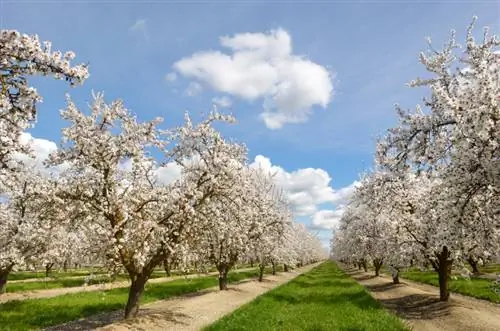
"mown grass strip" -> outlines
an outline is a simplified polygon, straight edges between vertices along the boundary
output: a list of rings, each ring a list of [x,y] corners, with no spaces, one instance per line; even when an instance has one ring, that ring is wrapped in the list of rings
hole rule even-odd
[[[401,320],[388,312],[360,285],[347,275],[336,265],[332,262],[328,261],[287,283],[259,297],[208,327],[204,331],[237,330],[312,330],[318,331],[353,330],[382,330],[386,331],[407,329]]]
[[[127,299],[128,288],[118,288],[113,290],[90,292],[83,292],[42,299],[31,299],[20,301],[10,301],[0,305],[0,330],[27,330],[38,329],[67,322],[101,313],[123,309]],[[146,290],[141,301],[142,304],[202,290],[218,285],[218,280],[216,276],[208,276],[196,278],[175,280],[163,283],[147,284]],[[235,272],[228,274],[229,282],[233,283],[259,275],[255,269],[251,271]]]
[[[80,276],[84,276],[88,275],[92,273],[97,275],[98,274],[105,274],[106,272],[101,270],[83,269],[78,270],[70,271],[63,272],[65,271],[54,271],[50,273],[50,278],[54,278],[58,279],[59,278]],[[46,278],[46,275],[44,271],[37,272],[29,271],[19,271],[15,272],[11,272],[8,277],[8,281],[15,280],[26,280],[31,279]]]
[[[81,278],[61,278],[53,280],[31,282],[17,283],[7,283],[6,289],[6,293],[25,292],[25,291],[42,290],[59,288],[63,288],[76,287],[82,286],[86,283],[85,276]],[[86,284],[89,285],[108,283],[112,281],[111,277],[104,275],[97,275],[94,277],[89,279]],[[130,279],[125,275],[118,275],[114,281],[124,281]]]
[[[473,297],[490,301],[496,303],[500,303],[500,286],[494,284],[494,280],[491,280],[479,278],[474,278],[468,279],[461,277],[452,277],[449,281],[449,291]],[[401,277],[408,280],[431,285],[438,287],[439,286],[438,273],[431,271],[427,271],[409,270],[411,271],[402,272]]]

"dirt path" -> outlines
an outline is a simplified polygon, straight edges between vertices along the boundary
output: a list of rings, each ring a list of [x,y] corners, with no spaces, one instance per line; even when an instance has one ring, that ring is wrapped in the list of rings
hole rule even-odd
[[[190,331],[199,330],[233,311],[244,304],[249,302],[258,296],[290,280],[320,264],[320,262],[285,273],[280,273],[275,276],[267,275],[262,283],[253,279],[230,285],[228,291],[220,291],[216,287],[168,300],[160,301],[142,306],[138,317],[126,322],[122,320],[122,311],[104,314],[54,327],[47,329],[53,331],[86,330],[118,331],[131,330],[145,330],[150,331],[161,330]]]
[[[71,293],[84,292],[107,290],[117,288],[129,287],[130,283],[129,281],[118,281],[116,282],[74,287],[60,288],[40,290],[6,293],[0,295],[0,304],[13,300],[23,300],[41,298],[48,298]],[[149,279],[148,284],[167,282],[179,279],[201,277],[206,276],[217,275],[219,272],[211,272],[206,274],[192,274],[188,275],[157,278]],[[235,270],[235,272],[239,272],[251,270],[255,270],[257,268],[244,268]]]
[[[374,277],[373,273],[368,273],[346,268],[346,272],[369,290],[373,296],[387,308],[408,322],[414,331],[455,331],[459,330],[476,331],[500,331],[500,305],[452,293],[448,302],[439,302],[438,288],[429,285],[403,280],[401,284],[392,284],[392,279],[386,276]]]

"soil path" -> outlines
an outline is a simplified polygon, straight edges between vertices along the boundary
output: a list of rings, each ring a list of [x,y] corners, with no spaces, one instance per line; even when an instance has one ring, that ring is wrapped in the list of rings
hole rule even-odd
[[[284,273],[280,273],[274,276],[267,275],[262,283],[255,279],[247,280],[229,286],[229,291],[220,291],[216,287],[175,298],[156,302],[142,306],[138,317],[127,321],[122,320],[122,311],[103,314],[65,324],[47,329],[52,331],[87,330],[116,331],[132,330],[151,331],[161,330],[190,331],[198,330],[212,323],[262,294],[293,279],[299,275],[312,269],[321,263],[316,263]]]
[[[354,269],[345,268],[346,272],[371,292],[372,296],[388,309],[407,321],[414,331],[455,331],[459,330],[476,331],[500,331],[500,305],[477,299],[452,293],[448,302],[439,302],[439,289],[429,285],[417,283],[402,279],[400,284],[393,284],[391,278],[384,276],[376,277],[371,273],[362,272]]]
[[[18,292],[8,293],[8,292],[0,295],[0,304],[13,300],[23,300],[41,298],[48,298],[71,293],[84,292],[107,290],[117,288],[129,287],[131,282],[127,281],[119,281],[99,284],[84,286],[38,290]],[[198,274],[193,274],[178,276],[155,278],[148,280],[148,284],[167,282],[180,279],[189,278],[195,278],[199,277],[217,275],[219,272],[208,272],[210,273]],[[235,270],[235,272],[239,272],[253,270],[257,268],[244,268]]]

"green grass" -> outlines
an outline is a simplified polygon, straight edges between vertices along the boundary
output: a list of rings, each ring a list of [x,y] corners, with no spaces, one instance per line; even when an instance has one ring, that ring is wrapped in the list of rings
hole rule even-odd
[[[83,286],[84,284],[85,278],[88,274],[81,273],[79,274],[71,274],[64,276],[60,274],[56,275],[54,279],[48,280],[33,281],[27,282],[11,283],[7,282],[6,288],[6,292],[9,293],[38,290],[42,290],[60,288],[65,288]],[[111,282],[111,277],[105,274],[100,273],[98,274],[94,273],[95,277],[88,282],[87,285],[99,284],[100,283],[107,283]],[[160,278],[167,277],[165,272],[155,271],[150,278]],[[128,275],[124,274],[118,274],[115,281],[123,281],[129,279]],[[173,271],[171,274],[172,277],[185,275],[187,274],[179,271]],[[79,278],[69,278],[67,277],[82,276]],[[191,274],[193,273],[186,273]]]
[[[26,330],[37,329],[59,324],[100,313],[124,309],[128,294],[128,288],[118,288],[106,291],[83,292],[42,299],[32,299],[20,301],[10,301],[0,305],[0,330]],[[171,297],[194,292],[218,285],[218,280],[216,276],[209,276],[190,279],[182,279],[163,283],[147,284],[146,289],[141,301],[142,304]],[[232,272],[228,276],[229,282],[233,283],[248,278],[257,276],[257,271]]]
[[[291,330],[318,331],[353,330],[379,330],[383,331],[398,330],[407,330],[401,320],[386,311],[376,300],[371,297],[365,289],[342,271],[332,262],[328,261],[291,281],[259,297],[208,327],[204,331],[235,330]]]
[[[449,280],[449,290],[453,292],[497,303],[500,303],[500,292],[498,295],[493,289],[493,281],[488,279],[472,278],[469,280],[458,276],[456,280],[453,278]],[[439,285],[438,274],[433,271],[428,271],[410,270],[401,273],[401,277],[409,280],[432,285],[438,287]]]
[[[491,263],[493,264],[489,264],[482,266],[479,267],[479,271],[482,273],[494,273],[492,274],[500,273],[500,264],[495,264]]]
[[[7,282],[6,288],[6,292],[10,293],[28,291],[61,288],[76,287],[84,285],[85,278],[84,277],[80,278],[61,278],[53,280],[31,282],[11,283]],[[88,281],[87,285],[90,285],[102,283],[107,283],[111,282],[111,278],[106,275],[97,275]],[[120,281],[129,280],[128,276],[124,275],[119,275],[116,277],[116,281]]]
[[[105,274],[106,272],[101,270],[79,269],[81,270],[67,271],[68,272],[60,271],[53,271],[50,275],[51,278],[59,278],[79,276],[85,276],[91,273],[98,274]],[[18,272],[11,272],[8,277],[8,280],[23,280],[41,278],[45,278],[45,271],[32,272],[34,271],[20,271]]]

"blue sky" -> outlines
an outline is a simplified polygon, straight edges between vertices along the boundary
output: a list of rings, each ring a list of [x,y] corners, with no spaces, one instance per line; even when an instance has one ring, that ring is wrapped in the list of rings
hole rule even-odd
[[[123,98],[127,107],[144,120],[162,115],[168,127],[179,124],[186,109],[196,114],[210,110],[213,97],[227,96],[233,102],[227,111],[232,112],[240,122],[236,126],[220,128],[224,134],[247,144],[251,159],[260,154],[281,170],[281,180],[297,205],[308,204],[307,211],[298,214],[298,219],[317,229],[325,229],[336,221],[342,212],[334,209],[343,203],[359,173],[371,167],[375,138],[396,123],[394,102],[412,108],[426,94],[425,90],[410,89],[403,84],[425,73],[418,61],[418,52],[426,48],[425,37],[430,35],[437,48],[444,42],[453,27],[457,30],[459,43],[463,41],[465,29],[474,14],[479,16],[477,31],[487,24],[495,33],[500,30],[500,4],[493,1],[450,1],[446,2],[418,1],[370,1],[366,2],[328,1],[307,3],[301,1],[237,2],[221,1],[210,4],[205,2],[131,1],[0,1],[0,24],[2,29],[16,29],[24,33],[38,34],[42,40],[52,40],[54,49],[76,51],[78,62],[89,62],[91,77],[80,87],[71,90],[64,83],[42,78],[31,80],[45,99],[39,107],[39,121],[31,133],[35,137],[58,142],[63,122],[59,119],[58,110],[64,107],[64,92],[70,92],[75,101],[83,107],[90,98],[90,90],[104,91],[107,100]],[[260,33],[263,37],[280,27],[290,37],[293,59],[301,58],[322,67],[331,74],[333,93],[326,107],[312,106],[308,118],[298,123],[286,123],[279,129],[269,129],[260,116],[263,111],[263,99],[248,100],[236,92],[230,93],[199,77],[176,71],[174,63],[201,51],[217,51],[230,55],[232,51],[220,44],[220,37],[248,33]],[[202,91],[190,97],[186,91],[190,87],[201,85]],[[222,68],[211,78],[218,79],[231,72]],[[330,235],[330,230],[320,230],[320,235],[325,241]],[[169,81],[165,76],[175,71],[175,81]]]

